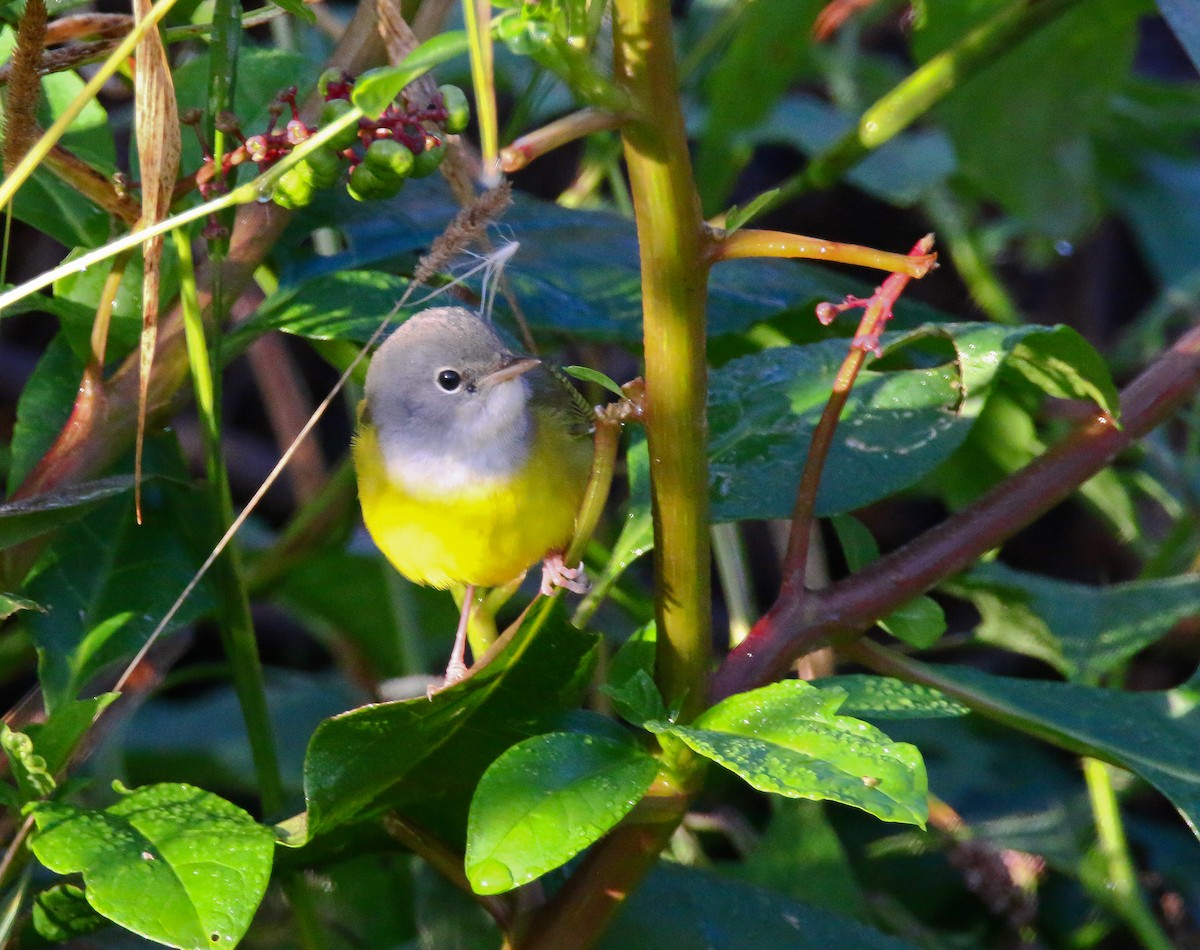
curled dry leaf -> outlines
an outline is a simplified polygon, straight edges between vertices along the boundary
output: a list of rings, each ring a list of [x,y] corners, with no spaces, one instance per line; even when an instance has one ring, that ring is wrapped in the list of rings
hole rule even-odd
[[[159,30],[156,25],[138,42],[135,84],[135,119],[143,197],[141,227],[158,223],[169,214],[172,195],[178,171],[181,151],[178,110],[169,63]],[[161,273],[162,236],[149,239],[144,245],[143,320],[140,353],[139,400],[136,445],[135,478],[140,486],[141,465],[149,382],[156,344],[159,290]],[[134,11],[138,21],[148,15],[152,0],[135,0]],[[140,523],[140,492],[137,506]]]

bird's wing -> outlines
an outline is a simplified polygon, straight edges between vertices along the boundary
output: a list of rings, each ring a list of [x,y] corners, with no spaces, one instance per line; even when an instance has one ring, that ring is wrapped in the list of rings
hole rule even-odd
[[[565,427],[573,434],[581,437],[590,436],[594,429],[594,410],[568,377],[556,367],[543,362],[547,372],[534,381],[535,387],[544,387],[545,402],[557,413],[561,414]]]

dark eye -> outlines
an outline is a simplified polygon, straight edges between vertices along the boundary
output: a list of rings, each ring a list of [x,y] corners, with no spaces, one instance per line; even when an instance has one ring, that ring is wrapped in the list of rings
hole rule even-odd
[[[456,371],[452,369],[444,369],[439,371],[436,377],[436,381],[440,388],[447,392],[453,392],[459,388],[462,382],[461,375]]]

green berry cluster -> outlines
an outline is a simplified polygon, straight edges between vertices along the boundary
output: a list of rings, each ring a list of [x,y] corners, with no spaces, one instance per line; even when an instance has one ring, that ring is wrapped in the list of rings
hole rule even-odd
[[[290,169],[278,180],[271,198],[282,207],[294,209],[309,204],[317,190],[335,186],[348,168],[347,192],[358,201],[380,200],[395,196],[409,177],[423,177],[436,171],[445,153],[444,136],[464,131],[470,117],[466,95],[456,86],[442,85],[433,102],[417,106],[405,97],[404,103],[393,103],[376,119],[363,118]],[[329,70],[320,78],[319,89],[325,99],[319,127],[328,125],[350,112],[353,79],[337,70]]]

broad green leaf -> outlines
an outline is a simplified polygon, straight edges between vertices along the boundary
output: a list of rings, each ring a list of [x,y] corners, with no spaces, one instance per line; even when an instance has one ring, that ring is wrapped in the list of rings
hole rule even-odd
[[[61,533],[32,572],[26,593],[48,609],[30,616],[28,626],[39,655],[39,676],[51,712],[76,697],[83,686],[106,666],[132,657],[194,575],[206,552],[205,539],[195,536],[206,505],[195,493],[159,480],[143,490],[143,525],[135,523],[132,498],[113,499]],[[211,586],[202,581],[172,621],[171,631],[193,620],[212,606]],[[162,446],[148,446],[148,468],[164,464]]]
[[[265,891],[271,868],[274,845],[272,834],[240,808],[212,794],[184,784],[162,784],[135,790],[104,811],[91,811],[61,802],[40,803],[33,811],[38,830],[29,843],[34,853],[47,868],[60,874],[83,873],[87,901],[99,913],[130,931],[169,946],[191,950],[235,946],[244,934]]]
[[[866,900],[840,839],[827,816],[828,809],[823,803],[775,797],[771,799],[771,820],[761,838],[743,862],[721,866],[737,880],[769,889],[774,892],[836,914],[850,915],[860,920],[869,919]]]
[[[251,319],[239,325],[232,335],[230,345],[236,347],[269,331],[280,330],[314,340],[347,340],[364,344],[394,309],[409,285],[409,279],[379,271],[353,270],[319,275],[298,286],[283,288],[266,299]],[[430,304],[413,304],[396,311],[393,319],[397,324]]]
[[[106,291],[106,284],[114,263],[109,260],[72,273],[56,281],[53,286],[55,297],[54,311],[73,350],[80,360],[87,361],[91,355],[91,335],[97,309]],[[129,258],[112,302],[106,349],[106,361],[111,365],[135,349],[139,345],[142,322],[142,293],[144,266],[140,252]],[[179,261],[173,243],[168,241],[163,244],[161,265],[160,310],[166,310],[179,292]],[[84,253],[77,249],[66,256],[68,261]]]
[[[935,110],[953,142],[961,173],[977,193],[993,200],[1041,233],[1056,239],[1077,237],[1099,211],[1095,147],[1090,134],[1106,107],[1106,100],[1128,74],[1137,41],[1136,21],[1146,6],[1126,0],[1100,0],[1074,6],[1009,51],[999,60],[961,84]],[[913,32],[913,51],[920,61],[930,58],[1007,5],[1007,0],[926,0],[923,28]],[[1013,145],[1018,142],[1020,160],[1013,161]],[[1021,108],[1020,103],[1037,103],[1037,108]]]
[[[642,342],[640,257],[633,222],[610,212],[571,210],[518,193],[504,219],[505,227],[522,246],[504,271],[532,328],[639,346]],[[321,274],[360,269],[406,272],[459,210],[445,185],[435,176],[407,183],[402,198],[389,208],[385,217],[348,198],[330,198],[328,223],[346,235],[347,251],[330,257],[316,257],[300,246],[281,274],[281,285],[295,287]],[[735,260],[715,266],[709,278],[708,325],[710,337],[732,334],[785,313],[816,327],[813,309],[820,302],[870,294],[871,284],[807,261]],[[896,307],[898,325],[911,326],[946,318],[927,306],[903,298]],[[327,334],[313,321],[307,333],[335,336],[340,320],[333,320],[333,333]],[[350,338],[363,339],[364,320]],[[474,277],[467,283],[479,287]]]
[[[645,725],[653,733],[675,737],[700,754],[728,768],[757,789],[794,798],[835,801],[862,809],[881,819],[923,825],[927,817],[925,768],[916,747],[895,742],[866,722],[836,714],[846,695],[838,689],[820,689],[800,680],[789,680],[727,698],[701,715],[691,727],[651,721]]]
[[[1174,805],[1195,833],[1200,825],[1200,685],[1194,681],[1172,690],[1153,692],[1128,692],[1074,684],[1019,679],[989,674],[959,666],[931,666],[913,663],[912,667],[922,679],[978,713],[1078,753],[1104,758],[1137,774],[1159,789]]]
[[[182,780],[199,787],[218,788],[231,799],[253,801],[259,793],[252,750],[247,742],[243,711],[231,682],[214,683],[187,696],[172,695],[151,697],[133,713],[122,731],[122,773],[139,785]],[[308,740],[323,720],[366,701],[364,691],[334,670],[306,673],[274,666],[268,668],[264,690],[286,802],[303,800],[302,771]]]
[[[378,117],[406,86],[435,67],[466,52],[469,45],[465,31],[446,31],[422,43],[405,57],[397,66],[380,68],[363,73],[355,84],[352,95],[352,102],[371,118]]]
[[[39,893],[32,904],[32,917],[35,930],[41,936],[52,942],[60,943],[92,933],[108,924],[107,920],[95,912],[87,902],[83,888],[72,884],[59,884]]]
[[[0,621],[4,620],[22,610],[40,610],[39,605],[28,599],[10,594],[0,593]]]
[[[846,698],[839,710],[839,714],[861,716],[870,719],[916,719],[957,717],[970,712],[968,708],[935,689],[889,677],[860,674],[848,674],[822,678],[812,684],[821,688],[834,687],[846,693]]]
[[[1008,365],[1032,382],[1040,391],[1052,397],[1083,400],[1093,402],[1106,412],[1118,417],[1120,412],[1119,396],[1105,360],[1077,331],[1065,326],[1057,326],[1022,340],[1008,356]]]
[[[885,361],[913,346],[951,343],[951,361],[883,372],[870,367],[860,373],[834,437],[818,496],[817,513],[823,516],[856,509],[911,485],[944,461],[962,444],[997,382],[997,376],[1018,344],[1062,330],[1035,326],[1008,328],[987,324],[945,324],[884,336]],[[709,400],[711,497],[714,520],[789,517],[808,445],[848,346],[846,341],[832,340],[801,347],[781,347],[738,359],[712,372]],[[632,449],[630,467],[633,493],[644,502],[648,486],[632,477],[646,468]]]
[[[629,897],[598,946],[603,950],[628,950],[646,948],[657,950],[745,950],[759,948],[778,950],[831,950],[837,948],[860,950],[913,950],[913,945],[854,920],[721,875],[692,868],[660,863]]]
[[[52,794],[56,787],[56,782],[43,757],[34,752],[32,740],[25,733],[12,731],[6,723],[0,723],[0,745],[6,757],[22,798],[26,801],[34,801],[45,798]]]
[[[129,475],[116,475],[90,482],[68,486],[53,493],[34,496],[17,501],[0,504],[0,548],[5,548],[64,526],[79,519],[107,500],[133,490],[133,478]]]
[[[557,599],[539,603],[497,656],[469,678],[431,697],[371,705],[327,720],[316,730],[309,745],[304,768],[308,835],[315,836],[364,817],[382,804],[451,840],[464,834],[469,799],[481,774],[502,751],[541,729],[563,710],[574,707],[586,686],[595,658],[596,638],[566,626]],[[428,796],[431,785],[439,788],[437,797]],[[454,631],[446,629],[447,642]]]
[[[1138,652],[1166,635],[1180,620],[1200,613],[1200,577],[1193,575],[1099,587],[1067,582],[1014,570],[999,563],[982,565],[946,587],[951,593],[972,600],[982,617],[976,635],[981,641],[1042,659],[1072,681],[1095,684]]]
[[[612,829],[637,803],[651,785],[658,770],[658,761],[631,741],[618,742],[604,737],[561,732],[532,737],[507,750],[484,772],[470,807],[465,864],[468,878],[477,894],[503,893],[559,867]]]

